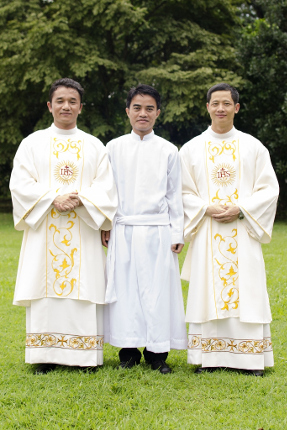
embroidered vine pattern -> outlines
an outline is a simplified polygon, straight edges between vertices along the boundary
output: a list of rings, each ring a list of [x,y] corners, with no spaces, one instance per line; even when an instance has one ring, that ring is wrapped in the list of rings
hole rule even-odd
[[[222,261],[218,261],[215,257],[215,260],[219,267],[218,270],[218,274],[221,281],[222,281],[223,287],[221,291],[221,298],[224,304],[224,305],[221,309],[227,311],[238,308],[239,300],[238,277],[238,269],[237,250],[238,244],[236,239],[237,235],[237,228],[232,230],[233,235],[224,237],[219,234],[215,234],[214,238],[218,243],[218,249],[223,259]]]
[[[228,195],[220,197],[220,189],[218,189],[215,196],[212,199],[212,203],[225,205],[230,204],[234,205],[238,202],[235,201],[238,200],[238,192],[237,188],[231,195]]]
[[[221,155],[223,154],[228,155],[232,155],[233,159],[234,162],[236,158],[235,151],[236,153],[236,140],[231,141],[233,142],[229,142],[223,141],[219,143],[208,142],[208,151],[210,155],[209,159],[214,163],[216,157]]]
[[[66,335],[50,333],[46,334],[38,333],[28,333],[26,336],[26,347],[51,347],[68,349],[93,350],[99,350],[103,349],[104,338],[102,335],[92,336],[82,336]]]
[[[188,349],[197,349],[202,350],[203,353],[218,352],[227,352],[247,354],[254,354],[272,351],[272,343],[271,338],[265,338],[261,340],[251,339],[240,339],[218,338],[202,338],[201,335],[188,334]]]
[[[70,249],[71,243],[73,237],[72,230],[75,224],[72,220],[73,219],[77,218],[77,214],[73,211],[66,213],[59,213],[54,207],[51,211],[51,216],[54,220],[60,217],[67,217],[67,222],[65,227],[58,228],[54,223],[49,225],[49,230],[53,232],[53,249],[48,249],[52,257],[52,268],[55,274],[55,279],[53,283],[53,289],[57,296],[62,297],[60,296],[66,297],[72,292],[76,284],[76,279],[70,276],[71,273],[74,266],[74,255],[77,251],[77,248]]]
[[[59,153],[69,152],[73,154],[77,155],[77,159],[78,161],[81,157],[80,153],[82,148],[80,140],[76,141],[71,140],[73,139],[67,139],[67,140],[55,138],[53,140],[53,149],[54,149],[53,153],[58,159]]]

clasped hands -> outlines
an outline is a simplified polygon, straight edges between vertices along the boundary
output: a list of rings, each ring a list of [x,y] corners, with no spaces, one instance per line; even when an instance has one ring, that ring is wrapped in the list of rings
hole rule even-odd
[[[240,212],[240,208],[238,206],[234,205],[227,205],[215,204],[217,205],[212,205],[207,207],[206,211],[206,215],[211,217],[216,221],[222,223],[229,223],[235,221],[238,217]]]
[[[73,210],[78,207],[83,205],[78,195],[78,192],[75,191],[73,192],[62,195],[57,196],[54,200],[53,203],[54,207],[60,212],[72,211]]]

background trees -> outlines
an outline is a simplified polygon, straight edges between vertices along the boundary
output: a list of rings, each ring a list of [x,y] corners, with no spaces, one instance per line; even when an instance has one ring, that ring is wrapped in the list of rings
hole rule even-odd
[[[260,39],[261,52],[257,40],[261,37],[261,26],[267,29],[271,18],[276,21],[267,6],[275,1],[242,2],[237,0],[144,0],[28,0],[0,0],[0,112],[1,118],[0,141],[0,193],[4,196],[8,195],[7,185],[13,156],[21,139],[36,129],[49,126],[52,121],[46,107],[49,85],[56,79],[66,76],[79,80],[86,90],[84,110],[79,119],[79,127],[97,136],[105,143],[112,138],[130,130],[124,111],[127,90],[139,82],[153,84],[163,95],[163,109],[157,125],[157,133],[179,145],[183,144],[206,128],[208,120],[205,110],[205,93],[210,86],[221,81],[227,81],[244,91],[243,108],[240,123],[242,129],[253,133],[273,149],[274,140],[270,132],[275,126],[271,111],[272,123],[264,135],[258,135],[264,116],[258,105],[258,91],[254,90],[255,83],[264,94],[265,84],[264,79],[259,80],[249,59],[254,59],[254,49],[261,53],[263,66],[277,71],[278,67],[264,57],[265,43],[271,43],[269,39]],[[284,176],[284,167],[282,163],[278,167]]]
[[[244,29],[240,33],[238,46],[239,58],[243,67],[242,72],[247,80],[242,92],[243,107],[240,119],[243,128],[248,132],[258,137],[268,148],[279,180],[281,192],[280,191],[279,210],[280,214],[286,218],[287,212],[287,189],[286,185],[287,179],[287,143],[286,139],[287,133],[287,11],[287,2],[283,0],[257,0],[250,2],[249,6],[242,9],[243,13],[242,20]]]

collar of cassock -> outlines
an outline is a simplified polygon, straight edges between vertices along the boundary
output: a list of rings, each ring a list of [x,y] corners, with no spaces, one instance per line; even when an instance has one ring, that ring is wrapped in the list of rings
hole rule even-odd
[[[144,141],[152,139],[154,135],[154,131],[152,129],[152,132],[142,137],[144,138],[142,140],[138,134],[136,134],[132,129],[131,133],[132,137],[137,140],[139,141],[141,141],[139,140]]]
[[[65,135],[69,135],[76,134],[78,130],[77,127],[77,126],[73,128],[68,130],[64,129],[61,129],[55,126],[54,122],[51,126],[52,132],[55,133]]]
[[[229,132],[221,134],[217,133],[214,132],[211,128],[211,126],[209,126],[207,131],[215,138],[222,139],[228,139],[232,137],[237,131],[235,127],[233,125],[233,127]]]

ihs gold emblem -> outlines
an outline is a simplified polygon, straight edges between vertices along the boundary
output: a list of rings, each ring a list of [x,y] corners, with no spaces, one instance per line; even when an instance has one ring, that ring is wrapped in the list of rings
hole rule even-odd
[[[75,182],[79,172],[77,167],[73,162],[69,161],[62,161],[57,164],[54,170],[54,174],[58,182],[69,185],[70,184],[74,182]]]
[[[236,177],[236,173],[235,168],[228,164],[220,164],[216,166],[215,166],[212,172],[211,178],[213,182],[214,183],[218,186],[226,186],[233,183],[234,182]]]

